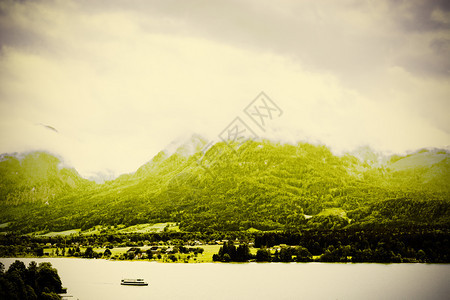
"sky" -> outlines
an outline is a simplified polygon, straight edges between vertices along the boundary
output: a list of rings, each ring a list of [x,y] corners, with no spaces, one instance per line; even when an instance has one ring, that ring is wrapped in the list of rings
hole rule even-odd
[[[181,143],[196,132],[210,141],[220,140],[219,136],[237,117],[259,137],[290,143],[304,141],[325,144],[338,154],[366,145],[384,153],[403,153],[424,147],[450,147],[450,2],[445,0],[309,1],[280,0],[206,1],[197,0],[177,1],[57,1],[7,1],[0,1],[0,153],[46,150],[59,155],[85,177],[102,175],[113,177],[134,171],[171,143]],[[256,102],[262,91],[278,109],[272,119],[267,118],[263,129],[244,110]]]

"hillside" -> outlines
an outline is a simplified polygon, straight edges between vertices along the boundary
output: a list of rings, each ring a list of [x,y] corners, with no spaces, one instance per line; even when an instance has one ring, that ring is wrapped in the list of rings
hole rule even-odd
[[[75,169],[65,167],[62,161],[58,158],[50,154],[43,152],[33,152],[24,154],[2,154],[0,157],[0,200],[2,204],[11,205],[17,205],[25,203],[49,203],[72,192],[90,185],[90,181],[81,178]]]
[[[450,182],[449,153],[441,150],[424,150],[404,156],[394,156],[382,163],[365,160],[354,153],[336,157],[327,147],[301,143],[295,145],[274,143],[270,141],[248,142],[238,148],[233,148],[224,143],[217,143],[205,153],[200,151],[205,142],[196,137],[179,146],[175,151],[162,151],[132,174],[123,175],[116,179],[102,184],[96,184],[83,179],[72,169],[61,168],[59,159],[49,154],[38,152],[21,157],[3,155],[0,164],[1,179],[0,200],[0,224],[10,223],[3,230],[30,232],[41,230],[61,231],[77,228],[87,229],[97,225],[130,225],[165,222],[177,222],[182,231],[214,231],[279,230],[309,228],[335,229],[354,226],[430,224],[449,225],[450,192],[448,182]],[[368,157],[366,148],[363,156]]]

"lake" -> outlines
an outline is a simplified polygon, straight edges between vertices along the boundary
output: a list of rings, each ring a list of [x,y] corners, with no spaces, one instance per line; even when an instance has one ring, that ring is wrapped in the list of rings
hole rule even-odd
[[[344,264],[322,263],[262,263],[228,264],[214,263],[188,264],[176,263],[172,264],[143,261],[116,261],[68,258],[19,258],[27,264],[33,260],[39,263],[47,260],[57,269],[64,286],[68,288],[68,295],[72,295],[74,299],[86,300],[93,299],[449,299],[450,291],[450,264]],[[143,278],[150,284],[147,286],[120,286],[121,278]],[[16,258],[0,258],[7,268]]]

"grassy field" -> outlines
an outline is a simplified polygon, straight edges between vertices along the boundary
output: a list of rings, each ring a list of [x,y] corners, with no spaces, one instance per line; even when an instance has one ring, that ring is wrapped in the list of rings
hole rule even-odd
[[[81,231],[81,229],[73,229],[64,231],[56,232],[48,232],[42,231],[26,234],[31,235],[47,237],[62,236],[68,236],[73,234],[78,235],[91,235],[105,233],[112,233],[110,234],[119,233],[156,233],[163,232],[167,226],[167,231],[172,231],[179,232],[180,230],[175,222],[167,222],[163,223],[149,224],[151,223],[142,224],[126,227],[123,225],[119,225],[114,228],[107,226],[103,226],[99,225],[91,228],[87,230]],[[0,224],[0,229],[8,226],[9,223]]]
[[[167,227],[169,231],[180,231],[176,223],[172,222],[166,222],[168,223],[144,224],[140,224],[128,227],[121,229],[118,230],[119,233],[140,233],[163,232],[165,227]]]
[[[204,250],[203,254],[199,255],[198,254],[197,261],[200,262],[212,262],[212,256],[215,254],[217,254],[221,245],[201,245],[203,246],[199,246],[204,249]]]
[[[5,223],[0,224],[0,229],[5,228],[7,228],[9,226],[9,222]]]
[[[334,215],[339,216],[343,218],[346,217],[346,213],[343,209],[339,208],[326,208],[317,215],[320,216],[325,216]]]
[[[78,234],[80,231],[80,229],[71,229],[73,230],[69,230],[60,232],[51,232],[41,235],[45,237],[63,236],[67,236],[73,234]]]

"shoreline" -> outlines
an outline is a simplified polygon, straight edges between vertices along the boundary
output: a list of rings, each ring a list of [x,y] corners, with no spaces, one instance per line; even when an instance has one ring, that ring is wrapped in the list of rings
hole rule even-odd
[[[154,259],[135,259],[131,260],[127,259],[118,259],[96,258],[74,257],[64,256],[66,257],[58,256],[44,256],[40,257],[34,256],[15,256],[13,257],[0,257],[0,262],[2,262],[2,259],[18,259],[16,260],[25,259],[77,259],[89,261],[90,260],[100,260],[116,262],[145,262],[161,264],[240,264],[238,265],[245,264],[324,264],[345,265],[343,264],[352,265],[366,264],[383,265],[450,265],[450,262],[431,263],[423,262],[392,262],[388,263],[374,262],[327,262],[316,260],[304,262],[300,262],[292,261],[288,262],[274,261],[260,261],[252,260],[244,262],[238,262],[232,261],[228,262],[216,261],[198,261],[194,262],[174,261]]]

